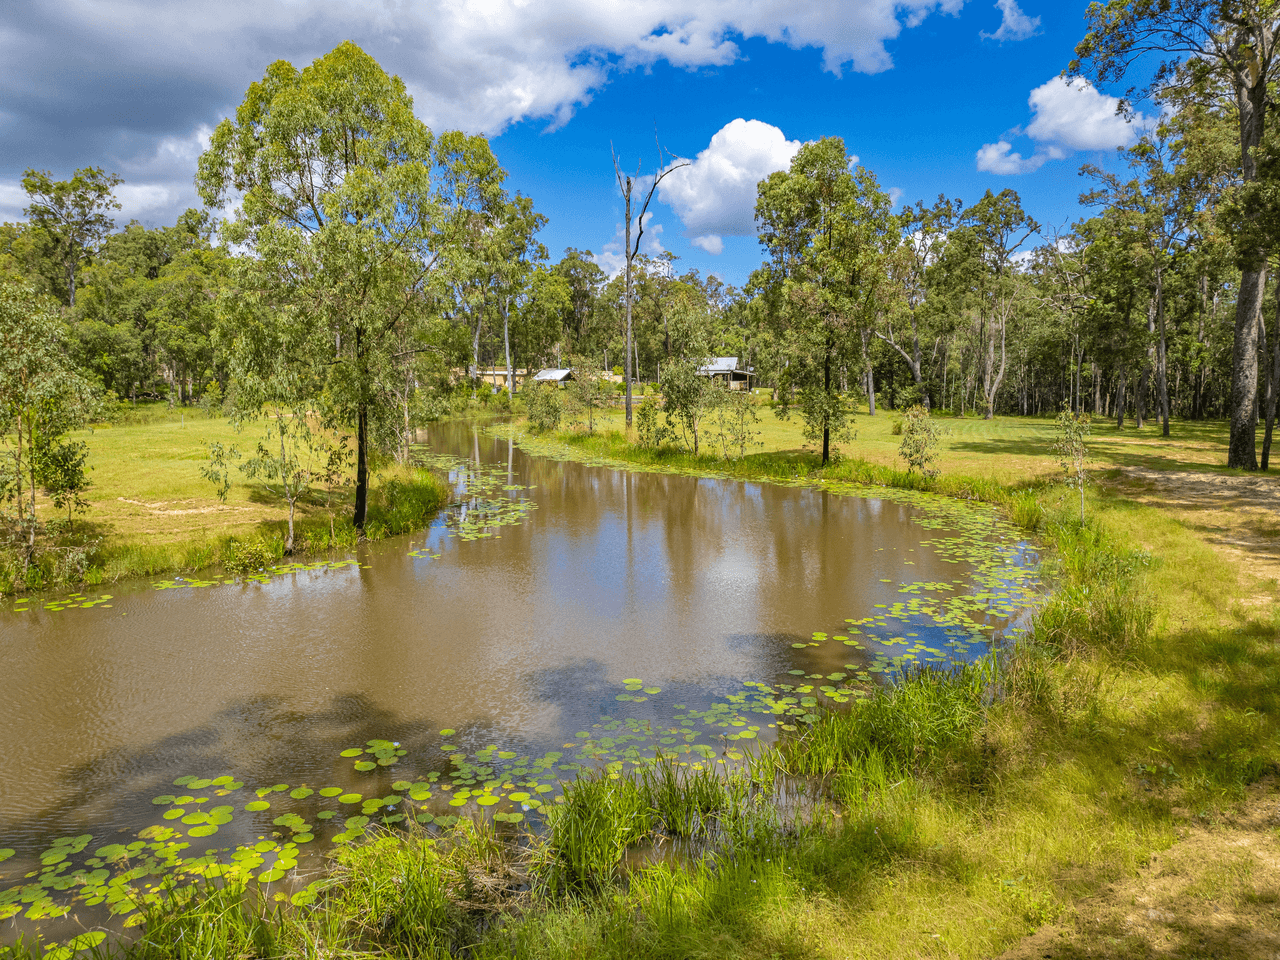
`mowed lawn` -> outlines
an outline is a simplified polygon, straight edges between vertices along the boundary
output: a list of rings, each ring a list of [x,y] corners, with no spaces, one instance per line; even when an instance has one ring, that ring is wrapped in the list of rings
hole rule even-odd
[[[208,419],[198,411],[176,412],[152,422],[141,424],[105,425],[71,435],[88,443],[91,486],[85,495],[91,506],[82,517],[99,533],[119,542],[168,543],[250,533],[259,523],[286,520],[288,504],[259,485],[248,483],[238,470],[232,469],[233,483],[224,502],[219,501],[213,484],[201,476],[201,468],[209,464],[208,445],[213,442],[237,446],[243,454],[251,452],[265,432],[265,423],[251,424],[238,434],[224,418]],[[318,503],[300,504],[300,515],[324,510]]]
[[[1061,476],[1062,470],[1052,449],[1056,436],[1053,417],[996,417],[990,420],[942,415],[935,419],[943,431],[936,465],[942,472],[1013,482]],[[1131,419],[1119,430],[1113,418],[1093,419],[1089,446],[1091,468],[1103,470],[1132,467],[1154,470],[1181,470],[1235,473],[1226,468],[1228,429],[1227,421],[1171,421],[1171,437],[1163,438],[1159,421],[1149,421],[1139,430]],[[873,418],[863,405],[853,417],[853,440],[835,445],[846,456],[897,469],[906,467],[898,452],[902,437],[893,433],[894,425],[903,419],[898,411],[880,409]],[[762,446],[753,452],[799,451],[805,447],[800,417],[794,410],[790,420],[779,420],[771,408],[759,407]],[[597,421],[597,429],[621,429],[624,419],[621,410],[615,410]],[[1261,454],[1262,428],[1258,432],[1258,449]],[[1280,466],[1280,439],[1276,459]]]

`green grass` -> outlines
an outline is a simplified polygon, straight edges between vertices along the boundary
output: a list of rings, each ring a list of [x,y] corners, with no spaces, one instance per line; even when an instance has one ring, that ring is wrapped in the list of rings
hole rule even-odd
[[[261,438],[263,425],[251,425],[238,434],[224,418],[207,419],[199,410],[169,410],[163,405],[138,410],[124,423],[100,425],[71,435],[88,443],[91,486],[85,495],[90,506],[18,582],[23,567],[13,555],[0,555],[0,596],[23,589],[104,582],[223,566],[235,570],[282,559],[287,526],[288,504],[260,485],[249,483],[236,471],[225,501],[218,500],[213,485],[199,474],[211,442],[250,448]],[[428,524],[450,495],[445,483],[428,472],[387,464],[374,471],[364,535],[368,540],[416,530]],[[295,523],[295,554],[300,556],[352,549],[361,537],[350,522],[352,489],[349,484],[327,503],[322,489],[299,501]],[[39,506],[43,520],[53,519],[52,506],[45,501]]]

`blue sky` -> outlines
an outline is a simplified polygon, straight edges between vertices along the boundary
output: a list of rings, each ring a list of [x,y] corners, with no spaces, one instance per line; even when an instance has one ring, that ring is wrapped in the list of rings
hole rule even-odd
[[[610,159],[611,141],[628,168],[655,168],[655,130],[664,148],[697,162],[666,181],[645,240],[680,257],[678,269],[694,267],[740,285],[762,258],[751,229],[752,182],[785,164],[800,142],[834,134],[905,203],[945,194],[972,202],[986,190],[1016,189],[1029,213],[1049,228],[1079,217],[1080,163],[1116,164],[1115,149],[1135,136],[1114,114],[1114,93],[1057,79],[1084,31],[1085,0],[1057,4],[867,0],[814,4],[789,0],[562,0],[554,5],[503,0],[237,0],[200,4],[179,0],[103,0],[89,8],[74,0],[34,0],[0,12],[0,95],[0,219],[20,218],[23,199],[18,183],[25,166],[50,169],[60,178],[79,166],[99,165],[125,176],[122,217],[166,224],[195,199],[190,179],[209,130],[234,107],[272,59],[304,64],[350,38],[409,83],[420,115],[435,128],[456,127],[489,134],[513,188],[531,196],[550,221],[542,237],[555,259],[568,246],[591,249],[610,267],[623,218]]]

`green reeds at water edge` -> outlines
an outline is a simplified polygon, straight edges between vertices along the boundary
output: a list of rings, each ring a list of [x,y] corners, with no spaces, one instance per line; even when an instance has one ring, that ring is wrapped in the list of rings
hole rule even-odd
[[[593,894],[623,879],[623,863],[628,851],[644,844],[655,845],[667,840],[701,841],[697,851],[732,856],[743,850],[770,848],[785,835],[776,795],[777,774],[771,753],[751,758],[724,774],[710,767],[693,768],[671,759],[660,759],[652,765],[634,770],[587,773],[564,785],[563,799],[546,810],[545,834],[534,843],[529,873],[536,890],[546,897]]]

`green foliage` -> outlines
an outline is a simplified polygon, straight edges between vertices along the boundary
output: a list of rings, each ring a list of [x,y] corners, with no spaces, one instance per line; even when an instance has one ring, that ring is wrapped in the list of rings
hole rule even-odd
[[[272,565],[275,558],[268,544],[259,537],[255,537],[242,540],[233,539],[229,544],[224,554],[223,565],[231,572],[242,575],[261,571]]]
[[[106,211],[120,208],[119,202],[114,199],[113,190],[123,182],[119,176],[107,173],[96,167],[77,169],[69,181],[54,181],[48,172],[27,169],[21,183],[31,201],[25,211],[33,226],[42,230],[56,240],[65,272],[69,305],[75,306],[76,270],[115,225]]]
[[[928,409],[921,405],[917,404],[905,410],[899,456],[908,463],[908,472],[915,471],[926,477],[937,476],[940,471],[933,465],[938,453],[938,443],[942,430],[933,420]]]
[[[568,411],[571,415],[571,423],[581,423],[585,419],[588,432],[594,432],[595,420],[599,411],[606,409],[611,403],[611,390],[608,382],[596,371],[594,363],[586,358],[579,357],[574,359],[572,366],[573,378],[565,388],[570,402]]]
[[[671,438],[670,427],[659,422],[660,405],[653,395],[646,396],[637,407],[635,416],[638,442],[641,447],[649,449],[658,449]]]
[[[1069,655],[1087,649],[1103,650],[1122,656],[1128,655],[1146,640],[1153,624],[1154,613],[1150,600],[1141,589],[1142,576],[1149,566],[1150,560],[1146,553],[1117,549],[1097,527],[1069,525],[1054,531],[1057,550],[1052,572],[1058,583],[1036,620],[1033,640],[1046,647]]]
[[[40,445],[37,449],[37,478],[42,488],[51,499],[56,509],[66,510],[68,527],[71,525],[73,512],[82,512],[90,506],[82,495],[92,484],[88,477],[88,470],[93,468],[86,466],[89,452],[88,444],[82,441],[72,441],[60,439]]]
[[[81,502],[79,495],[87,483],[84,472],[85,452],[81,444],[67,444],[61,439],[67,431],[85,422],[99,407],[92,385],[76,370],[67,352],[65,329],[53,305],[28,282],[14,277],[0,277],[0,458],[6,465],[0,473],[1,521],[21,544],[25,564],[34,558],[41,526],[37,513],[36,490],[43,485],[54,495],[58,508],[72,509]]]
[[[768,291],[785,357],[779,377],[781,417],[789,416],[791,389],[795,387],[808,441],[820,446],[824,466],[830,458],[831,443],[847,437],[851,414],[834,372],[841,366],[853,366],[857,360],[854,331],[868,327],[887,279],[887,257],[899,241],[889,198],[870,171],[854,165],[842,139],[830,137],[801,146],[787,171],[774,172],[760,184],[755,217],[761,225],[760,240],[773,261],[758,271],[752,282]]]
[[[753,398],[747,390],[723,390],[713,413],[713,424],[725,459],[742,459],[749,448],[762,446],[759,418]]]
[[[532,384],[524,393],[528,418],[532,429],[540,433],[554,431],[559,428],[563,410],[559,390],[553,385]]]
[[[722,400],[723,387],[717,379],[700,375],[698,371],[703,362],[697,359],[681,358],[663,364],[660,387],[663,394],[667,426],[671,435],[680,439],[691,453],[698,455],[704,431],[704,421]]]
[[[880,764],[898,779],[910,772],[919,772],[940,757],[970,741],[985,717],[985,707],[995,675],[994,660],[959,665],[947,670],[926,668],[910,671],[891,687],[877,689],[847,712],[830,714],[811,725],[801,738],[783,741],[778,749],[787,770],[796,775],[823,776],[846,769],[864,767],[866,763]]]
[[[368,503],[369,463],[379,437],[390,448],[402,431],[413,358],[423,351],[432,327],[431,297],[419,295],[437,285],[444,266],[463,260],[462,245],[501,203],[503,173],[483,137],[448,132],[438,137],[416,118],[405,84],[348,41],[300,71],[282,59],[269,67],[262,80],[251,85],[233,119],[221,122],[199,164],[197,186],[207,205],[221,208],[235,193],[243,196],[241,216],[223,229],[229,240],[251,245],[256,256],[240,261],[237,315],[280,317],[282,351],[249,351],[249,359],[285,365],[307,398],[322,399],[324,420],[351,429],[356,435],[355,527],[364,527]],[[223,335],[230,354],[248,346],[232,323]]]
[[[1053,449],[1066,473],[1066,484],[1079,490],[1080,522],[1084,524],[1084,490],[1086,483],[1086,466],[1089,458],[1086,442],[1091,430],[1091,419],[1088,413],[1072,413],[1069,401],[1064,401],[1062,410],[1055,420],[1056,437]]]
[[[563,802],[548,807],[546,811],[547,838],[535,861],[535,876],[540,887],[549,894],[583,895],[595,892],[616,879],[623,855],[628,848],[645,839],[652,827],[651,812],[641,785],[632,777],[613,777],[605,773],[581,775],[564,787]]]

